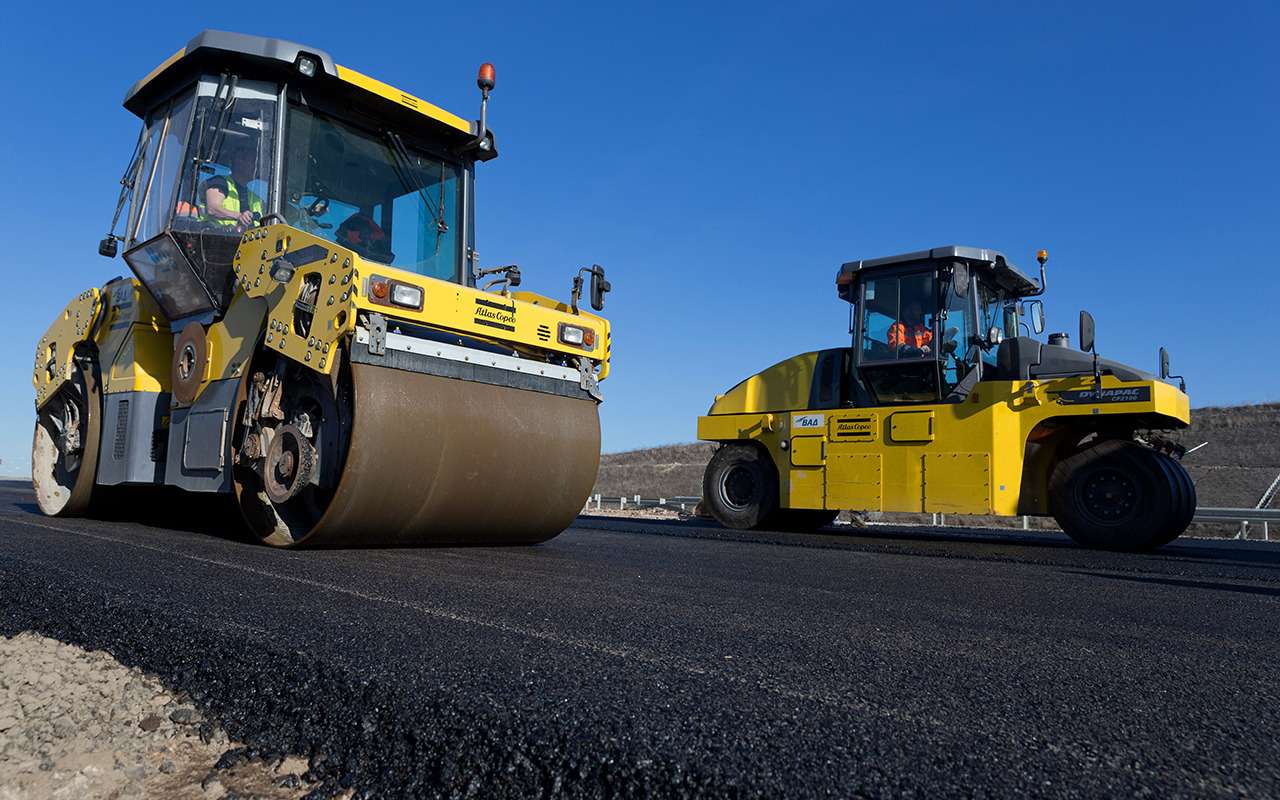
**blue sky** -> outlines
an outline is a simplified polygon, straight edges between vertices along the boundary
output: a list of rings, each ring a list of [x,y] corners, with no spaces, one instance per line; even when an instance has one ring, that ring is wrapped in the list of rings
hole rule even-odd
[[[837,299],[832,279],[840,262],[953,243],[994,247],[1029,268],[1039,247],[1050,249],[1049,328],[1073,332],[1080,307],[1094,312],[1102,354],[1154,370],[1158,345],[1168,346],[1197,406],[1280,400],[1275,351],[1280,280],[1275,243],[1280,209],[1279,6],[1269,3],[756,4],[711,4],[224,4],[171,3],[157,11],[129,3],[25,5],[8,13],[0,76],[7,111],[2,162],[7,289],[0,301],[10,332],[0,363],[0,474],[27,471],[32,415],[29,373],[35,341],[69,297],[128,269],[96,256],[138,124],[120,105],[126,88],[204,27],[290,38],[328,51],[339,61],[469,117],[476,113],[475,68],[487,59],[498,67],[490,117],[503,157],[479,168],[479,248],[486,264],[520,263],[527,288],[564,297],[577,266],[605,264],[615,288],[606,311],[614,325],[614,375],[604,385],[604,446],[607,451],[694,439],[694,421],[717,392],[787,355],[847,343],[847,306]]]

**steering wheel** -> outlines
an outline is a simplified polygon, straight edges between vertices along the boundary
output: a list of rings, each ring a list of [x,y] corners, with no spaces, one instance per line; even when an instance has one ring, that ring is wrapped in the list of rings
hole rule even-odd
[[[330,202],[328,197],[318,193],[308,205],[301,205],[301,196],[290,197],[290,202],[283,205],[284,218],[292,225],[306,231],[326,230],[334,228],[332,223],[321,222],[317,219],[328,212]]]

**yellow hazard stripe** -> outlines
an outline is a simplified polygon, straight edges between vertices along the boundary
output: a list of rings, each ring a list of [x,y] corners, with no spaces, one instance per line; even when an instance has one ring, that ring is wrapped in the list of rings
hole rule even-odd
[[[183,57],[186,53],[186,48],[184,47],[173,54],[159,65],[155,68],[136,84],[136,90],[140,90],[159,74]]]
[[[472,128],[469,122],[430,103],[349,68],[338,65],[337,70],[340,79],[365,90],[412,109],[430,118],[448,125],[466,133],[472,133]]]

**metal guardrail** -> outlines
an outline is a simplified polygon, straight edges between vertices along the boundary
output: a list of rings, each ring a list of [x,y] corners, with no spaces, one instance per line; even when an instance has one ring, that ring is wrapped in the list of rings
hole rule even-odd
[[[1261,528],[1263,541],[1270,541],[1269,530],[1272,524],[1280,526],[1280,509],[1254,508],[1250,509],[1238,508],[1216,508],[1198,507],[1193,522],[1200,523],[1237,523],[1239,526],[1236,539],[1244,540],[1249,538],[1249,531],[1252,525],[1259,524]]]
[[[603,496],[598,493],[589,497],[584,508],[584,512],[603,510],[605,508],[623,510],[627,508],[644,508],[663,507],[687,511],[692,511],[701,500],[699,496],[675,496],[668,498],[643,498],[639,495],[627,496]]]
[[[1280,523],[1280,509],[1250,508],[1227,508],[1197,507],[1194,522],[1239,522],[1264,523]]]

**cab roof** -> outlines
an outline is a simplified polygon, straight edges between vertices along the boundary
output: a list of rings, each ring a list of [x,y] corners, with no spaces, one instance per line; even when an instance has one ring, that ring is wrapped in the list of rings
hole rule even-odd
[[[400,117],[410,124],[427,122],[427,127],[452,138],[475,137],[477,125],[420,98],[336,63],[326,51],[285,40],[205,29],[128,90],[124,102],[125,109],[142,117],[161,99],[199,74],[251,68],[253,74],[241,76],[256,79],[284,79],[302,87],[318,84],[342,98],[348,98],[373,107],[384,116]],[[310,56],[316,65],[315,75],[307,78],[298,71],[299,57]]]
[[[950,245],[891,256],[847,262],[841,265],[837,278],[837,284],[844,285],[851,284],[861,271],[934,261],[949,262],[960,260],[967,262],[995,280],[998,285],[1016,295],[1030,294],[1039,290],[1039,284],[1016,266],[1008,262],[1004,254],[992,249],[955,245]]]

